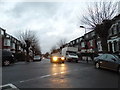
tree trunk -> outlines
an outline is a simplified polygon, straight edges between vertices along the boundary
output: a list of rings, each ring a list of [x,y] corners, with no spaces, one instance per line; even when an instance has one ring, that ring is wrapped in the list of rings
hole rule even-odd
[[[103,53],[107,53],[108,51],[108,49],[107,38],[103,38],[105,37],[101,38],[101,42],[102,50]]]
[[[29,62],[29,48],[27,48],[26,51],[27,54],[26,61]]]

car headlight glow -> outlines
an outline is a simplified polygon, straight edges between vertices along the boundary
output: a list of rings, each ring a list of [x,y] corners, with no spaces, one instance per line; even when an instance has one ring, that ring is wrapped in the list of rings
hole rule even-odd
[[[63,57],[61,57],[61,60],[65,60],[65,58]]]
[[[59,59],[57,57],[53,57],[53,61],[57,61]]]

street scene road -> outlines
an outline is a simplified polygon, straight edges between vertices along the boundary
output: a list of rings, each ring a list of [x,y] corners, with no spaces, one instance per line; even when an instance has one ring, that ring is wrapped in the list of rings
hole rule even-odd
[[[10,84],[11,84],[17,87],[18,88],[118,88],[120,84],[119,83],[120,81],[119,74],[113,71],[111,71],[103,69],[96,69],[93,63],[91,62],[87,63],[83,61],[81,62],[80,60],[78,63],[72,62],[66,62],[62,64],[54,63],[50,63],[50,60],[48,59],[43,59],[42,61],[36,62],[18,62],[13,65],[7,67],[3,67],[2,70],[2,81],[3,85]]]
[[[92,0],[90,2],[87,0],[82,1],[80,0],[63,0],[59,2],[56,2],[54,0],[46,0],[44,2],[40,0],[0,0],[0,14],[1,18],[0,19],[0,69],[1,73],[0,76],[2,80],[2,84],[0,85],[0,89],[6,90],[12,88],[25,89],[33,88],[31,89],[38,88],[56,88],[73,88],[107,88],[106,90],[113,88],[120,89],[120,1],[118,0],[108,1],[108,2],[100,0],[96,1]],[[50,1],[54,1],[55,2],[50,2]]]

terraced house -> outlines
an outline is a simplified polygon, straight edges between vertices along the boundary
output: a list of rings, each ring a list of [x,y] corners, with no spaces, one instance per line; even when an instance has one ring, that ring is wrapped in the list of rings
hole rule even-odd
[[[118,16],[114,17],[113,21],[113,25],[111,27],[109,31],[108,44],[108,51],[111,53],[120,53],[120,13]]]
[[[101,44],[101,40],[99,36],[96,34],[95,33],[94,29],[93,31],[91,31],[85,34],[85,35],[78,38],[69,42],[68,45],[68,46],[77,47],[79,51],[77,52],[80,53],[86,53],[93,54],[97,53],[99,54],[103,53]],[[116,53],[120,54],[120,14],[118,15],[112,19],[112,25],[110,29],[108,30],[109,32],[107,43],[108,43],[108,53]]]
[[[6,33],[6,30],[0,27],[0,49],[11,51],[14,53],[16,53],[22,51],[24,50],[21,48],[21,42],[17,39],[14,37]]]

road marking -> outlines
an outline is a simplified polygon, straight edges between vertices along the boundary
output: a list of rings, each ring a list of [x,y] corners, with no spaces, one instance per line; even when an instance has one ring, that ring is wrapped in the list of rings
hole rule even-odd
[[[19,81],[21,83],[30,81],[38,79],[43,78],[49,77],[53,75],[63,74],[68,72],[72,72],[70,71],[63,71],[65,72],[56,73],[49,75],[51,74],[41,76],[39,77],[34,78],[25,80]],[[75,69],[76,70],[71,70],[73,71],[77,70]]]
[[[14,88],[15,89],[19,90],[16,86],[10,83],[10,84],[1,85],[0,88],[1,89],[6,87],[10,87],[8,89]]]
[[[33,80],[37,79],[44,78],[51,76],[52,75],[47,74],[49,75],[46,75],[34,78],[25,80],[19,81],[21,83]]]
[[[46,78],[52,76],[58,75],[70,72],[75,71],[87,69],[89,68],[87,67],[83,69],[78,69],[78,68],[73,70],[63,71],[62,71],[58,73],[49,74],[38,77],[33,78],[25,80],[24,80],[13,82],[11,83],[22,83],[34,80],[39,79]]]
[[[42,78],[51,77],[49,76],[55,75],[62,74],[66,72],[59,72],[61,73],[55,73],[51,75],[50,74],[41,76],[39,77],[34,78],[25,80],[19,81],[21,83],[34,80]],[[69,71],[65,71],[67,72]]]
[[[53,73],[55,74],[51,74],[53,75],[57,75],[59,73]]]
[[[43,76],[39,77],[42,78],[43,78],[51,76],[52,75],[45,75]]]

